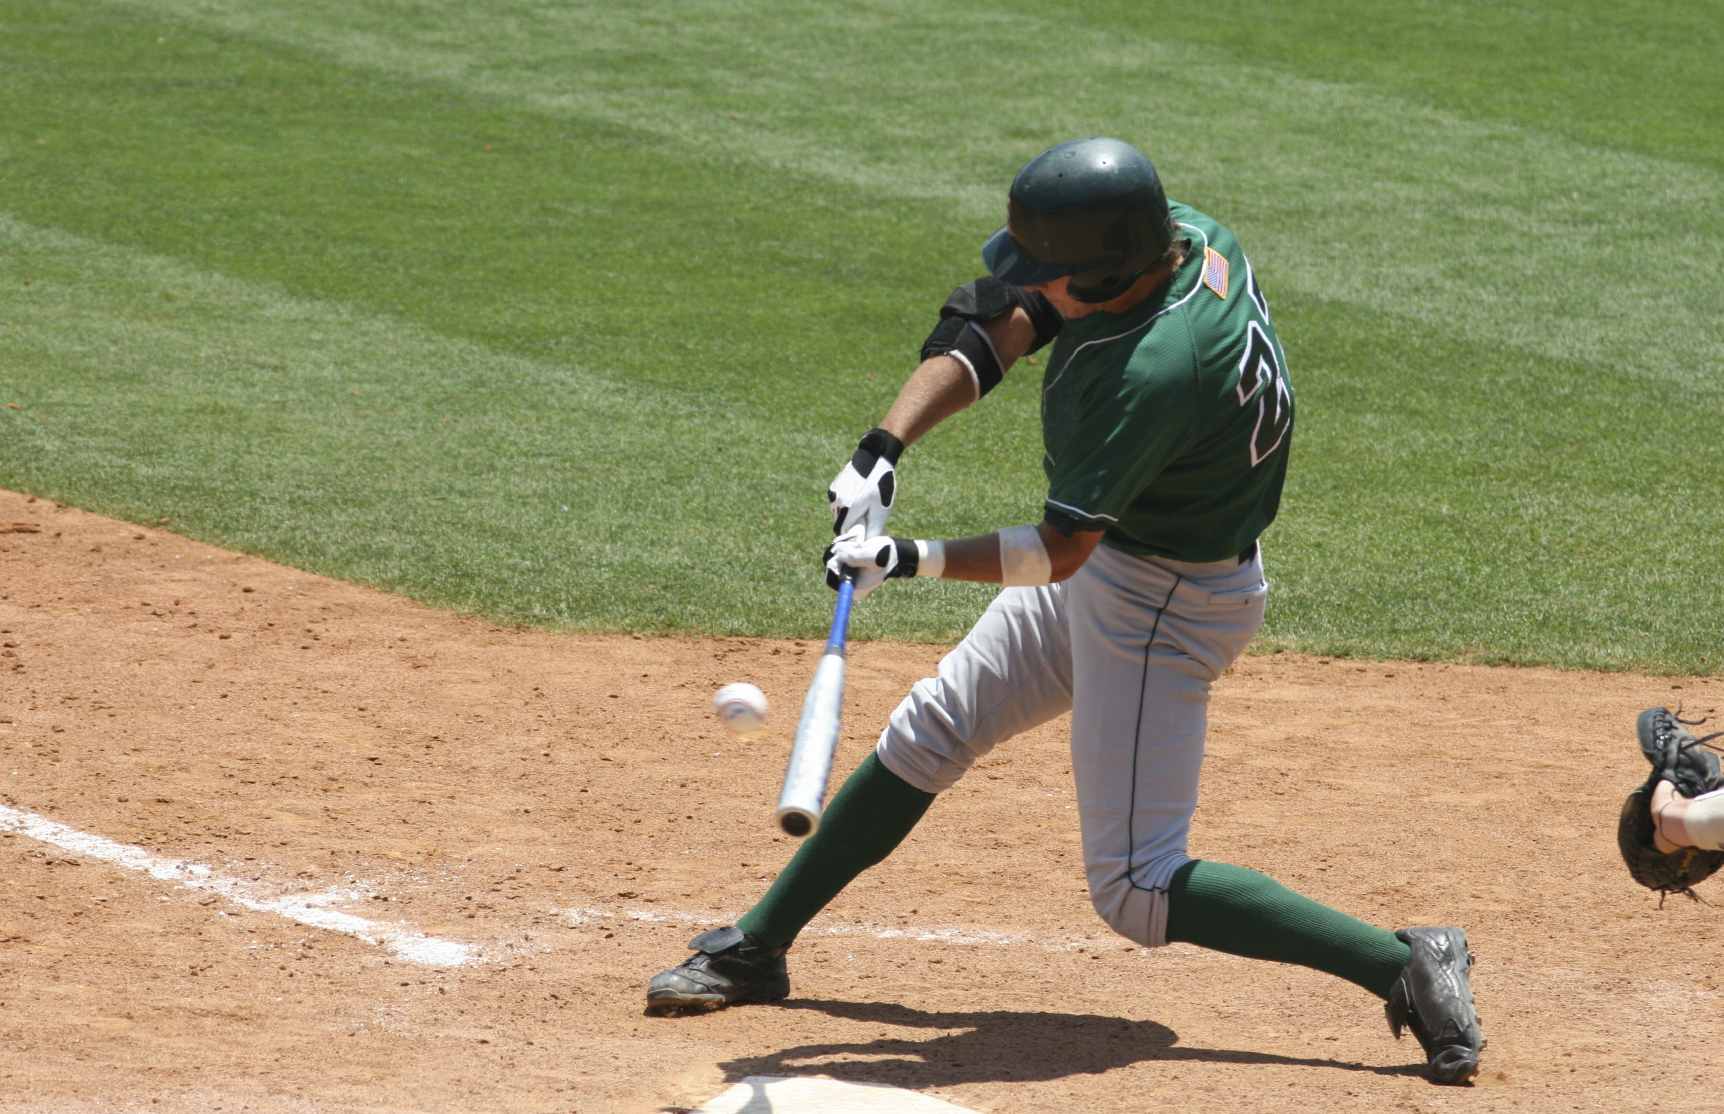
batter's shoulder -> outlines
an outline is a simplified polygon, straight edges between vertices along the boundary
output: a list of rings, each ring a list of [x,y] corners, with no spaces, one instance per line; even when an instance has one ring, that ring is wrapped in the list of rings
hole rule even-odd
[[[1193,250],[1199,252],[1206,246],[1230,255],[1241,251],[1239,242],[1231,230],[1215,218],[1187,205],[1170,201],[1170,214],[1191,241]]]
[[[1276,350],[1275,361],[1280,364],[1279,346],[1269,312],[1245,252],[1232,232],[1218,221],[1188,206],[1174,205],[1175,218],[1190,241],[1190,251],[1181,272],[1190,274],[1188,294],[1181,300],[1177,314],[1193,354],[1198,376],[1206,382],[1205,392],[1221,397],[1237,385],[1243,354],[1265,345]]]
[[[1236,301],[1236,294],[1250,285],[1250,265],[1238,240],[1231,231],[1217,220],[1188,207],[1178,206],[1182,213],[1176,218],[1190,246],[1185,267],[1194,267],[1196,280],[1192,285],[1192,294],[1206,291],[1213,299],[1191,298],[1191,309],[1217,308],[1213,302],[1228,303]]]

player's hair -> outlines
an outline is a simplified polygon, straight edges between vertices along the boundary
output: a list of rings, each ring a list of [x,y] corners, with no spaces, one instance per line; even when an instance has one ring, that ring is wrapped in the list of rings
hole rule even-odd
[[[1176,236],[1163,254],[1149,269],[1153,271],[1162,266],[1166,266],[1171,270],[1177,270],[1187,258],[1190,252],[1191,244],[1190,240],[1183,236]]]

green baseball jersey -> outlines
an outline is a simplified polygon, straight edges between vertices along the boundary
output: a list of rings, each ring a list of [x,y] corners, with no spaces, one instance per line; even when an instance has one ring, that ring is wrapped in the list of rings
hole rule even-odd
[[[1086,530],[1105,529],[1103,543],[1127,553],[1206,563],[1242,553],[1275,517],[1284,480],[1295,406],[1284,357],[1265,302],[1239,243],[1220,222],[1175,202],[1170,211],[1192,246],[1185,262],[1155,294],[1123,314],[1100,312],[1066,322],[1050,351],[1043,386],[1044,467],[1049,484],[1046,506]]]

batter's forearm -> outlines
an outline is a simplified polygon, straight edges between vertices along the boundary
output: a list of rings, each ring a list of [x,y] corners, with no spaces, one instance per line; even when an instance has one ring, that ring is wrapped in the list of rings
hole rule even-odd
[[[944,565],[940,574],[942,578],[1001,584],[1004,580],[1000,533],[996,531],[987,535],[950,540],[943,543]],[[1084,564],[1102,536],[1102,532],[1081,532],[1068,537],[1057,532],[1044,521],[1036,529],[1049,560],[1052,583],[1067,579]]]
[[[999,584],[1003,576],[997,532],[979,536],[944,541],[945,564],[940,574],[941,578]]]
[[[962,363],[947,354],[926,359],[913,373],[902,389],[880,425],[907,445],[912,444],[942,421],[972,404],[978,397],[974,379]]]
[[[974,403],[979,397],[979,386],[974,373],[952,355],[936,355],[924,360],[903,387],[880,426],[909,445],[949,417]],[[1016,308],[983,325],[1005,372],[1035,342],[1035,328],[1022,309]]]

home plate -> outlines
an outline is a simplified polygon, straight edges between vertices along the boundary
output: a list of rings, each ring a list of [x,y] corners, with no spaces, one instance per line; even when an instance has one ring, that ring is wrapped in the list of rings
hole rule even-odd
[[[823,1077],[761,1077],[747,1078],[688,1114],[977,1114],[970,1110],[918,1092],[881,1084],[847,1082]]]

